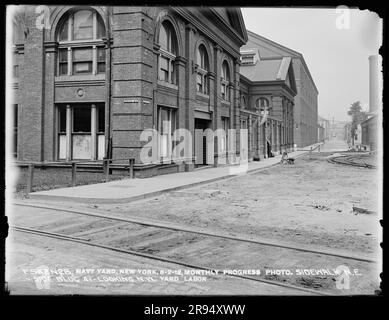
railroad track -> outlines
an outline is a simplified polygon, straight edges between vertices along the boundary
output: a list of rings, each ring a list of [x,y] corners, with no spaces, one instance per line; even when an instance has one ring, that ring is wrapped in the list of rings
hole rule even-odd
[[[367,157],[363,155],[341,155],[339,156],[332,157],[327,159],[330,163],[347,165],[351,166],[367,168],[372,169],[376,168],[376,166],[370,164],[363,161],[363,157]],[[359,160],[361,161],[359,163],[358,159]]]
[[[167,226],[160,223],[139,221],[84,211],[62,209],[57,207],[27,204],[16,204],[14,205],[55,211],[61,214],[59,218],[37,226],[10,226],[13,230],[62,240],[75,242],[104,249],[142,257],[192,268],[204,270],[245,269],[263,269],[258,267],[262,261],[270,256],[283,258],[286,252],[293,252],[295,259],[303,261],[309,256],[316,255],[318,262],[321,258],[324,262],[335,266],[343,264],[345,260],[358,265],[360,269],[369,270],[371,263],[377,262],[370,258],[341,254],[336,252],[312,250],[304,248],[260,241],[220,234],[191,230],[181,227]],[[286,280],[281,277],[276,277],[277,280],[266,278],[262,276],[251,276],[227,274],[229,276],[270,284],[303,292],[321,295],[328,295],[328,290],[318,290],[292,283],[285,283]],[[320,283],[316,283],[314,288],[320,287]],[[48,214],[51,219],[53,214]]]

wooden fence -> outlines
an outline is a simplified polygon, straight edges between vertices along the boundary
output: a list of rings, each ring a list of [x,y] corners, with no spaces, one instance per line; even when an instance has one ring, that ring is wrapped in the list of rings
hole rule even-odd
[[[61,162],[35,163],[22,163],[28,166],[27,183],[27,193],[33,192],[32,191],[34,175],[34,172],[36,165],[43,166],[67,165],[71,165],[71,183],[72,187],[76,186],[77,180],[77,169],[82,165],[87,166],[88,164],[101,163],[101,160],[81,161]],[[114,167],[119,169],[127,168],[127,165],[123,164],[118,164],[113,166],[113,161],[128,161],[128,167],[129,176],[132,180],[134,177],[134,168],[135,158],[128,158],[124,159],[102,159],[103,168],[103,172],[105,176],[105,182],[109,182],[109,176],[110,172]]]

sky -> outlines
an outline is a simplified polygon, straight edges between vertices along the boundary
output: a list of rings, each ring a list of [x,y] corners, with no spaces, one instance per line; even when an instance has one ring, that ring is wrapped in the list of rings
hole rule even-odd
[[[360,101],[366,110],[368,109],[369,95],[369,67],[368,56],[377,54],[382,42],[382,21],[376,13],[366,10],[350,9],[348,19],[345,11],[337,13],[335,9],[275,8],[242,8],[242,12],[246,29],[256,33],[280,44],[303,54],[304,58],[319,92],[318,101],[318,112],[321,117],[343,121],[352,119],[346,114],[351,104],[356,101]]]

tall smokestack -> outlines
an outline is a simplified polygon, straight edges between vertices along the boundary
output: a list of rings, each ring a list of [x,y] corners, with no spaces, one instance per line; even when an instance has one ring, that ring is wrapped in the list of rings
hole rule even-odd
[[[369,58],[369,113],[371,113],[381,109],[382,105],[382,76],[381,72],[382,64],[382,57],[379,55],[370,55]]]

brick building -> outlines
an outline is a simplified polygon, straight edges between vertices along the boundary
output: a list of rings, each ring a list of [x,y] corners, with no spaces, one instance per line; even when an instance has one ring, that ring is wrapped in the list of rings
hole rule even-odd
[[[248,129],[248,140],[249,159],[256,159],[265,158],[273,154],[279,154],[284,151],[290,151],[293,147],[293,120],[294,98],[296,94],[296,84],[290,57],[282,57],[260,58],[258,49],[251,49],[241,50],[242,59],[241,72],[241,127]]]
[[[302,147],[316,143],[318,140],[318,91],[302,54],[281,45],[268,39],[247,30],[248,36],[248,42],[242,48],[242,50],[249,50],[255,48],[258,50],[260,60],[267,59],[280,59],[283,57],[290,57],[296,84],[297,93],[294,98],[293,117],[294,115],[293,126],[293,138],[294,142],[297,146]]]
[[[207,148],[205,140],[194,136],[194,129],[240,128],[239,96],[240,68],[240,48],[248,40],[240,9],[208,8],[99,7],[49,6],[36,14],[36,6],[26,6],[18,9],[14,17],[13,54],[13,105],[16,117],[15,126],[15,153],[19,161],[100,160],[105,157],[116,159],[135,158],[136,171],[149,175],[193,169],[193,164],[177,164],[163,165],[159,163],[145,164],[140,161],[140,154],[147,141],[142,141],[141,134],[144,129],[156,129],[161,133],[158,142],[158,157],[170,158],[173,144],[173,131],[178,128],[185,128],[191,131],[196,142],[192,145],[194,157],[203,157],[201,151]],[[214,156],[215,161],[226,152],[216,144]],[[37,27],[39,19],[43,22],[44,28]],[[239,139],[236,146],[239,151]]]

